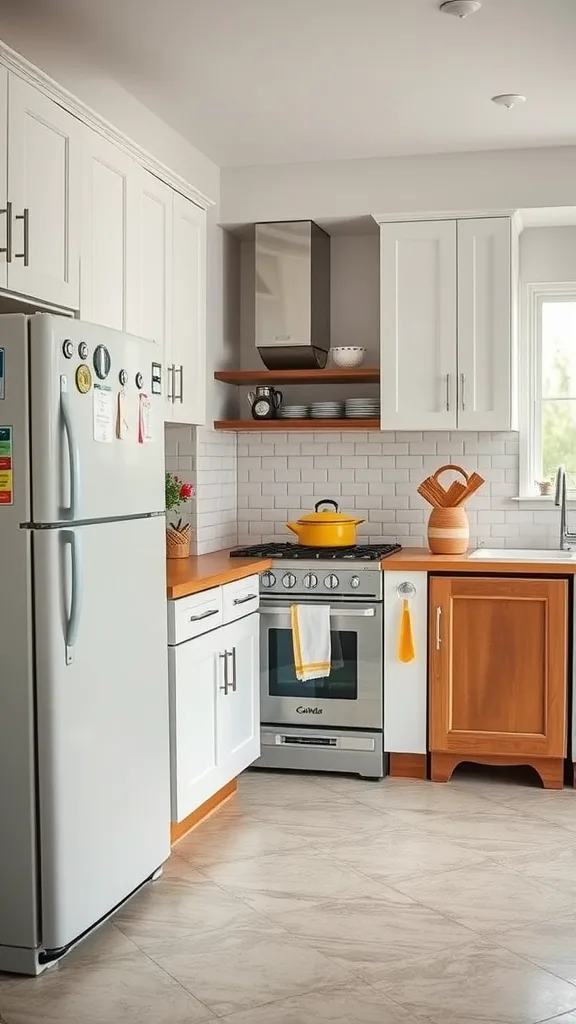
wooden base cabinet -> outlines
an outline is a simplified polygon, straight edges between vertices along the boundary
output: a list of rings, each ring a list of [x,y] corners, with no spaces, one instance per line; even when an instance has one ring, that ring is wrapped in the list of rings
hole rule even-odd
[[[547,788],[561,788],[567,737],[568,584],[566,580],[539,578],[474,577],[431,577],[429,595],[429,733],[432,779],[447,782],[458,762],[469,761],[490,764],[532,764]]]

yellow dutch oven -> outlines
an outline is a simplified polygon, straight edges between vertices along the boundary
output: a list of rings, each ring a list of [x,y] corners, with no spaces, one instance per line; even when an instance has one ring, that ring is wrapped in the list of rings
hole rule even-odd
[[[346,513],[340,512],[337,503],[329,498],[316,503],[314,511],[303,516],[295,523],[287,523],[288,528],[297,535],[299,541],[302,545],[314,547],[339,547],[352,546],[356,544],[356,528],[365,520],[356,518]],[[318,511],[321,505],[333,505],[333,511]]]

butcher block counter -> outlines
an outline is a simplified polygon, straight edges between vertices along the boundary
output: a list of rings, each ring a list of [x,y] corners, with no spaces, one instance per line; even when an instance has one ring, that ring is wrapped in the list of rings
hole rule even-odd
[[[263,558],[229,558],[230,548],[184,559],[167,559],[167,599],[176,599],[241,579],[262,572],[271,567],[271,560]]]
[[[435,572],[493,574],[527,574],[535,576],[546,575],[576,575],[576,560],[561,560],[539,561],[498,558],[499,559],[485,559],[469,558],[471,552],[460,555],[434,555],[426,548],[404,548],[381,561],[381,568],[389,571],[412,572],[421,571],[429,573]]]

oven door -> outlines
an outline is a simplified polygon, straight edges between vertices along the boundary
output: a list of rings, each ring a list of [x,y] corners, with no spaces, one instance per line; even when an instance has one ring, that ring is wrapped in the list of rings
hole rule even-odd
[[[314,726],[383,729],[383,696],[382,659],[383,641],[382,608],[380,604],[339,603],[331,606],[332,668],[328,677],[305,682],[299,681],[295,674],[290,613],[291,602],[262,602],[261,607],[261,714],[263,723],[276,724],[284,723]]]

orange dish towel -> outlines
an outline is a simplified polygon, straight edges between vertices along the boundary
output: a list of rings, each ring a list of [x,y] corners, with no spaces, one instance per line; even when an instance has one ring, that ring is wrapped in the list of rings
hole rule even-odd
[[[328,605],[308,604],[290,606],[295,672],[298,680],[304,681],[328,677],[330,673],[331,663],[330,609]]]
[[[409,600],[403,599],[398,647],[398,657],[400,661],[406,663],[414,660],[416,656],[412,624],[412,620]]]

